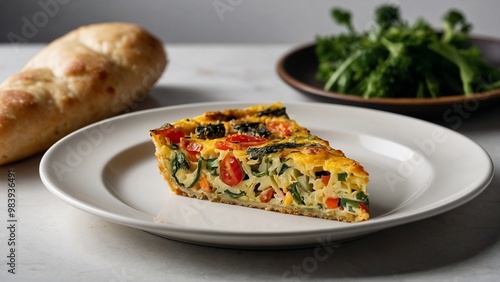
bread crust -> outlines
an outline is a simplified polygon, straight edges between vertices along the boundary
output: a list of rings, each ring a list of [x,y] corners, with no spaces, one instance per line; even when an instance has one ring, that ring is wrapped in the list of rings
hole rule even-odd
[[[96,24],[81,27],[50,43],[29,61],[21,71],[5,80],[0,86],[0,165],[20,160],[46,149],[68,133],[89,124],[121,113],[143,98],[161,76],[167,64],[167,56],[161,41],[140,27],[134,24],[117,22]]]

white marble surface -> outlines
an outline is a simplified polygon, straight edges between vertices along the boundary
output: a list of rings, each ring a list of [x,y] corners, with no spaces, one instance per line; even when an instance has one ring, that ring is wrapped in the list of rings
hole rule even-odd
[[[219,281],[292,280],[317,281],[321,280],[420,281],[498,281],[500,265],[500,141],[500,111],[496,109],[486,112],[471,112],[460,118],[460,122],[434,121],[454,129],[480,144],[490,155],[496,167],[493,180],[483,193],[465,205],[435,217],[381,231],[368,237],[336,245],[331,249],[332,253],[324,259],[315,260],[314,248],[290,250],[258,251],[224,249],[186,244],[158,237],[142,231],[108,222],[70,206],[49,192],[41,182],[38,171],[41,154],[23,161],[0,167],[0,281]],[[280,81],[275,71],[275,63],[281,55],[292,47],[287,45],[166,45],[171,62],[165,74],[155,89],[135,110],[196,102],[238,100],[262,102],[275,101],[316,101],[309,97],[298,93]],[[16,274],[8,273],[9,237],[7,210],[7,174],[9,169],[15,170],[17,194],[16,257]],[[0,45],[0,81],[20,70],[27,60],[44,46],[40,45],[26,45],[15,48],[9,44]]]

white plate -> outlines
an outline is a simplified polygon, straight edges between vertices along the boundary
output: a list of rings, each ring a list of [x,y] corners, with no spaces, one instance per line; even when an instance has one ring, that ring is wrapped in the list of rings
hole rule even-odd
[[[51,192],[73,206],[113,222],[140,229],[172,239],[200,244],[241,248],[286,248],[328,244],[369,234],[382,229],[437,215],[463,204],[475,197],[489,184],[493,175],[493,166],[490,158],[482,148],[467,138],[451,130],[420,120],[380,111],[337,105],[313,103],[285,103],[289,116],[308,128],[315,134],[329,140],[333,147],[343,150],[346,155],[361,162],[370,174],[369,192],[372,219],[359,223],[344,223],[215,203],[173,195],[159,174],[149,131],[165,123],[219,109],[245,107],[251,103],[204,103],[162,108],[124,115],[97,123],[70,134],[51,147],[42,158],[40,172],[42,181]]]

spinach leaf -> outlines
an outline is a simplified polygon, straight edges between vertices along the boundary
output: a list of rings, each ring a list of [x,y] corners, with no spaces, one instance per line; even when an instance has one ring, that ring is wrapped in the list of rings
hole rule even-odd
[[[246,152],[250,157],[252,159],[258,159],[262,157],[271,153],[277,152],[284,149],[291,148],[297,148],[309,145],[310,144],[302,143],[284,142],[286,143],[279,143],[266,146],[262,147],[252,147],[248,148]]]
[[[289,168],[291,167],[286,164],[287,163],[282,163],[282,165],[278,173],[278,175],[281,175]]]
[[[266,116],[272,116],[276,117],[283,116],[289,117],[288,116],[286,112],[286,107],[282,107],[282,108],[275,109],[269,108],[265,110],[261,111],[256,114],[257,117]]]
[[[257,122],[253,123],[244,123],[233,125],[233,129],[235,130],[240,134],[244,133],[249,135],[263,137],[267,137],[272,134],[267,129],[265,125]]]
[[[225,190],[224,192],[228,195],[233,198],[238,198],[246,195],[246,192],[244,191],[240,191],[240,193],[236,193],[232,192],[229,190]]]
[[[195,174],[195,176],[192,182],[187,188],[191,188],[198,182],[200,175],[202,163],[202,159],[201,156],[198,160],[197,167]]]
[[[196,127],[195,132],[196,133],[198,138],[203,139],[213,139],[220,138],[225,136],[225,128],[224,124],[220,123],[216,124],[209,124],[204,126],[200,126]]]
[[[265,166],[264,170],[259,172],[260,171],[254,172],[256,171],[252,171],[252,175],[254,175],[256,177],[262,177],[268,175],[269,175],[269,165],[270,167],[269,158],[267,157],[265,157],[263,163],[264,161],[264,166]]]
[[[301,197],[298,186],[301,185],[297,182],[293,182],[289,188],[289,190],[292,194],[292,196],[294,200],[297,204],[305,205],[305,204],[302,197]]]
[[[344,173],[338,173],[338,175],[337,176],[339,181],[346,181],[348,175],[347,172],[342,172]]]
[[[172,175],[178,185],[184,187],[184,184],[179,181],[176,175],[177,172],[182,169],[187,170],[191,169],[190,168],[189,164],[186,159],[184,155],[185,154],[180,153],[178,154],[176,153],[174,157],[171,161],[172,171]]]
[[[218,175],[217,170],[218,166],[219,166],[218,162],[218,158],[211,158],[206,160],[206,168],[213,176],[217,176]]]

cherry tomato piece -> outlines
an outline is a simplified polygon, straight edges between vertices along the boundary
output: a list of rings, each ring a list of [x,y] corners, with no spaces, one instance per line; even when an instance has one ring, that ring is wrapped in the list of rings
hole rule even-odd
[[[168,126],[170,127],[167,127],[156,130],[156,134],[161,136],[167,139],[172,143],[176,143],[175,144],[179,143],[181,138],[185,137],[185,135],[183,131],[173,126]]]
[[[204,146],[200,144],[183,138],[181,138],[181,146],[187,151],[191,153],[198,153],[202,151],[203,147]]]
[[[267,139],[262,137],[258,137],[245,134],[233,134],[235,135],[228,136],[226,139],[227,142],[235,143],[239,144],[244,147],[260,145],[266,143]]]
[[[230,186],[234,186],[238,184],[242,181],[243,177],[243,171],[239,162],[233,155],[227,154],[221,162],[220,169],[221,180],[226,184]]]
[[[217,149],[222,150],[239,150],[242,148],[240,144],[233,143],[226,141],[216,141],[215,146]]]
[[[180,141],[181,146],[185,149],[188,154],[188,158],[192,161],[197,161],[198,157],[198,154],[202,151],[203,147],[204,146],[200,144],[186,139],[185,138],[181,138]]]

